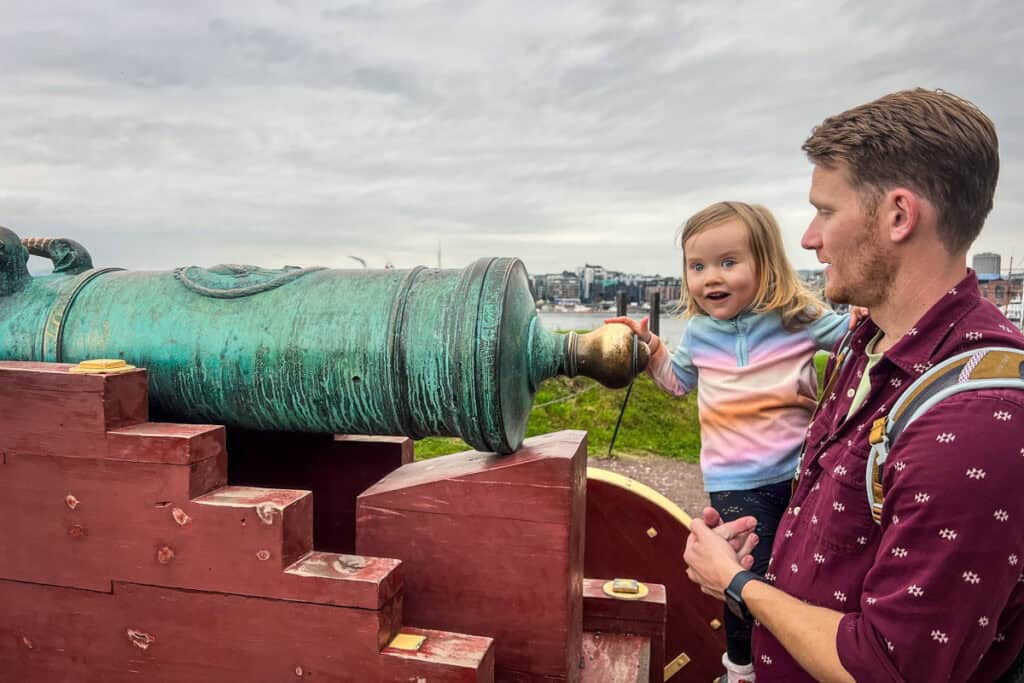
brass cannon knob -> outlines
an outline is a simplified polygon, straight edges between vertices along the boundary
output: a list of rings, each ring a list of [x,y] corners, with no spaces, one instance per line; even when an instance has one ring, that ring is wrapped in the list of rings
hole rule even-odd
[[[608,324],[583,335],[571,331],[565,337],[564,374],[571,377],[579,375],[590,377],[610,388],[622,388],[627,386],[634,377],[645,369],[650,359],[649,347],[638,338],[627,326],[620,324]]]

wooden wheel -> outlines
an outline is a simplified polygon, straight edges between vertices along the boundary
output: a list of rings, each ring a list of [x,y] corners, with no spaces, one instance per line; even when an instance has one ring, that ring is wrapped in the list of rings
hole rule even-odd
[[[592,467],[587,470],[587,508],[584,571],[587,578],[628,578],[665,585],[667,597],[667,615],[665,653],[665,680],[680,683],[694,682],[707,683],[722,673],[721,655],[725,648],[725,638],[722,626],[722,603],[704,594],[685,576],[685,566],[682,555],[689,532],[690,516],[677,505],[650,487],[622,475]]]

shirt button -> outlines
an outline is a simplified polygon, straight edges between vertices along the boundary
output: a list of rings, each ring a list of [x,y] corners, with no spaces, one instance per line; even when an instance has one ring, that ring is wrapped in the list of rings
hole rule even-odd
[[[855,390],[854,388],[850,388],[847,393],[847,397],[849,398],[853,398],[855,394]]]
[[[793,510],[793,514],[796,516],[798,516],[800,512],[800,506],[796,506]]]

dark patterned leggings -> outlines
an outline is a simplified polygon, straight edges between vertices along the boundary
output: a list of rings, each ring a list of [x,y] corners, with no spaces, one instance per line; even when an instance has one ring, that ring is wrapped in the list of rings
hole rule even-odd
[[[787,481],[749,490],[709,492],[711,505],[718,511],[724,521],[731,521],[750,514],[757,519],[756,533],[760,541],[752,552],[754,559],[753,571],[763,576],[767,569],[776,530],[789,502],[792,482]],[[728,657],[733,663],[742,665],[751,663],[751,641],[752,623],[745,623],[725,607],[724,614]]]

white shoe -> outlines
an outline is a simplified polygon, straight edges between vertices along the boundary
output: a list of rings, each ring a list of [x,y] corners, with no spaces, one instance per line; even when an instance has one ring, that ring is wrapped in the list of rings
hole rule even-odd
[[[722,658],[722,664],[726,670],[726,674],[722,676],[718,679],[718,683],[755,683],[755,678],[754,669],[752,664],[741,665],[735,664],[729,659],[727,653],[723,653]]]

